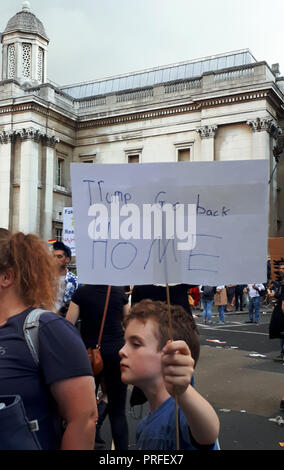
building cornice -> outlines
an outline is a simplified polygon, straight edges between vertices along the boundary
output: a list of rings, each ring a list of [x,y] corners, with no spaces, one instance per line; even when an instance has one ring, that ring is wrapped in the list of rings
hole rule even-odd
[[[269,88],[224,94],[220,96],[208,97],[197,97],[193,102],[191,97],[187,102],[184,100],[175,105],[167,103],[163,106],[149,109],[149,105],[145,110],[127,112],[126,110],[120,111],[118,110],[116,114],[108,115],[92,115],[81,117],[76,117],[75,112],[73,120],[47,101],[46,106],[43,101],[31,100],[25,102],[4,104],[0,108],[0,115],[19,113],[29,113],[33,112],[41,115],[48,119],[56,121],[68,127],[74,131],[79,131],[85,129],[118,125],[134,122],[136,121],[157,119],[170,117],[178,115],[192,113],[214,107],[226,106],[259,100],[268,100],[274,104],[277,108],[278,113],[282,113],[281,107],[283,103],[280,96],[275,92],[274,88],[268,87]]]
[[[190,113],[213,107],[236,104],[251,101],[267,99],[271,90],[268,89],[252,92],[245,92],[233,95],[232,94],[219,97],[209,98],[203,98],[187,104],[180,104],[173,106],[166,106],[162,108],[117,115],[105,117],[94,117],[91,119],[86,119],[83,121],[79,121],[77,126],[78,130],[94,127],[100,127],[123,124],[141,120],[147,120],[165,117],[170,117],[176,115]]]
[[[75,131],[76,129],[76,119],[72,119],[68,117],[62,113],[48,106],[44,106],[43,104],[38,103],[35,101],[28,101],[24,102],[12,104],[8,104],[0,106],[0,115],[22,113],[30,112],[34,112],[43,116],[46,118],[49,118],[67,126],[71,128]]]

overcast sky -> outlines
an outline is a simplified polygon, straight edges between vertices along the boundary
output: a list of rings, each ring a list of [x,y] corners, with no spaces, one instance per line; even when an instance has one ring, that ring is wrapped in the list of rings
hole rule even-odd
[[[47,34],[50,40],[48,56],[48,78],[61,85],[91,80],[110,76],[217,54],[245,48],[249,48],[258,61],[264,60],[270,65],[276,62],[280,63],[280,71],[284,76],[284,0],[113,0],[30,0],[31,10],[43,23]],[[4,30],[9,19],[22,9],[22,0],[0,0],[0,31]]]

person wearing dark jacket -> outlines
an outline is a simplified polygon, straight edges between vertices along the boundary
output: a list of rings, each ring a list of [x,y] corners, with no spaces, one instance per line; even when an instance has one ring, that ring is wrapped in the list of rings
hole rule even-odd
[[[246,289],[246,285],[236,285],[235,288],[235,310],[238,311],[238,310],[243,311],[243,292],[245,287]]]
[[[112,436],[116,450],[128,450],[128,428],[125,409],[126,405],[127,390],[127,386],[121,382],[120,367],[120,358],[118,353],[124,342],[124,334],[122,325],[123,315],[126,315],[128,310],[128,299],[122,287],[112,286],[109,301],[103,333],[100,351],[103,359],[104,367],[102,373],[96,376],[96,385],[98,386],[103,377],[108,400],[107,412],[110,420]],[[81,335],[86,348],[95,348],[98,342],[98,338],[103,314],[107,291],[107,285],[83,285],[75,292],[70,303],[66,318],[68,320],[75,325],[79,317],[81,321],[80,326]],[[102,416],[100,416],[100,425],[102,420]]]
[[[215,293],[216,293],[216,287],[212,286],[205,286],[207,285],[199,287],[202,294],[203,315],[203,320],[205,324],[212,324],[211,315],[213,302]]]

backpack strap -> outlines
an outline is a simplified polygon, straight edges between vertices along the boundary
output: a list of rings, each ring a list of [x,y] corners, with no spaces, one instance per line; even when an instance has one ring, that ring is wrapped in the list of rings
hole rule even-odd
[[[39,366],[39,340],[38,336],[39,320],[41,315],[47,311],[40,308],[32,310],[27,316],[24,323],[23,329],[25,340],[36,365]]]

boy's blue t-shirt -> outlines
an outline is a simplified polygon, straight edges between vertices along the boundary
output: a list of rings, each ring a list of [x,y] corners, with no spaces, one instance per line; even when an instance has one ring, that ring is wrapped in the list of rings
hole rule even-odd
[[[21,395],[29,421],[37,420],[40,428],[36,433],[41,445],[42,449],[47,450],[59,449],[61,441],[61,420],[58,413],[56,404],[49,390],[49,385],[66,379],[81,376],[92,375],[87,353],[78,331],[70,322],[53,313],[45,313],[41,315],[39,323],[39,355],[40,365],[39,370],[34,362],[24,338],[23,327],[26,316],[33,309],[29,308],[23,312],[10,318],[0,329],[0,395]]]
[[[171,396],[156,410],[142,419],[138,425],[136,432],[136,450],[177,450],[176,440],[175,417],[175,401]],[[184,414],[179,407],[179,426],[180,450],[198,450],[202,449],[207,450],[218,450],[219,448],[217,442],[211,445],[206,446],[196,443],[190,433],[190,430]]]

